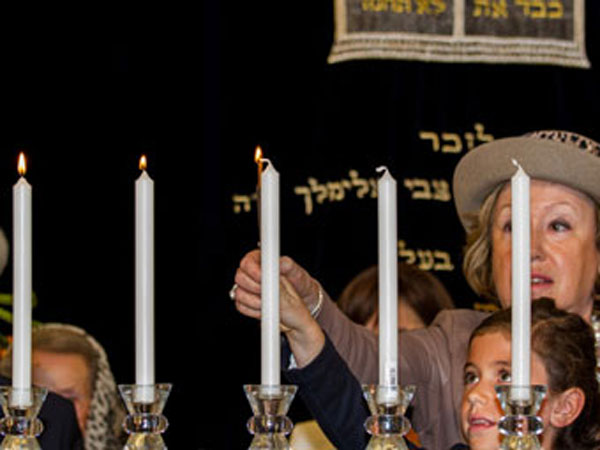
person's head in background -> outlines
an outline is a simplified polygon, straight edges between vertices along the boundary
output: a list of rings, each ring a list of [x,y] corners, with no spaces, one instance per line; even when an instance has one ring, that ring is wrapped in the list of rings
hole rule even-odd
[[[83,330],[75,326],[49,323],[34,327],[32,335],[32,380],[35,385],[44,387],[70,400],[74,403],[79,425],[84,438],[86,450],[94,449],[117,448],[122,434],[122,420],[125,414],[119,398],[114,378],[111,371],[105,351],[97,341]],[[0,372],[10,376],[12,359],[10,353],[0,363]]]
[[[449,294],[440,281],[430,273],[419,269],[415,266],[399,262],[398,267],[398,328],[404,330],[422,328],[430,324],[441,310],[454,308],[453,302]],[[376,332],[378,331],[378,269],[376,265],[364,270],[354,277],[344,289],[338,301],[338,306],[350,319]]]
[[[591,449],[600,447],[600,400],[595,372],[595,342],[592,328],[579,316],[556,308],[553,300],[545,298],[533,302],[532,313],[531,340],[532,359],[531,364],[531,383],[546,385],[548,390],[539,413],[543,420],[544,430],[541,440],[543,449]],[[495,385],[511,383],[511,309],[506,309],[495,313],[484,321],[472,334],[464,374],[465,389],[462,404],[462,430],[472,450],[498,449],[501,438],[497,424],[503,414],[496,398]]]

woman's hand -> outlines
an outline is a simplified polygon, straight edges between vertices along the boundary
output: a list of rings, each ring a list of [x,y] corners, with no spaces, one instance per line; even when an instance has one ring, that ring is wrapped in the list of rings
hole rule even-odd
[[[317,305],[320,286],[305,270],[288,257],[282,257],[280,261],[280,324],[288,339],[298,367],[303,367],[318,355],[323,347],[325,339],[321,328],[313,318],[307,305]],[[235,276],[235,282],[237,286],[232,292],[238,311],[246,316],[259,319],[261,315],[261,293],[260,250],[255,250],[248,253],[242,260]]]
[[[235,287],[232,291],[232,297],[239,312],[249,317],[260,318],[261,304],[260,298],[261,292],[261,279],[260,250],[253,250],[244,256],[235,275]],[[305,305],[312,310],[318,304],[320,284],[314,279],[300,266],[287,256],[280,257],[280,277],[288,281],[295,292]]]

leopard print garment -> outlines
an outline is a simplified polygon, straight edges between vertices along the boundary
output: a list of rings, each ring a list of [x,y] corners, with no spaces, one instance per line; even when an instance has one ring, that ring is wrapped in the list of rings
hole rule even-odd
[[[591,139],[573,132],[553,130],[542,130],[525,134],[525,136],[540,139],[545,139],[557,142],[566,143],[574,146],[585,152],[589,153],[595,156],[600,156],[600,144],[597,142]]]
[[[48,323],[39,326],[39,329],[51,329],[66,330],[84,337],[97,353],[97,372],[95,378],[93,395],[85,431],[84,444],[85,450],[114,450],[123,448],[124,436],[122,425],[125,416],[125,412],[120,399],[115,381],[104,349],[96,340],[82,329],[71,325]]]

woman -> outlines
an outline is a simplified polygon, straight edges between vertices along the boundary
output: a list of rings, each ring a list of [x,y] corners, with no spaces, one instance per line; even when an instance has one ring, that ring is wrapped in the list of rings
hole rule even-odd
[[[122,438],[123,434],[122,424],[125,414],[117,392],[117,388],[104,349],[94,338],[81,329],[71,325],[51,323],[35,327],[32,334],[32,371],[33,383],[46,388],[72,401],[74,405],[79,425],[84,438],[84,450],[109,450],[123,448]],[[5,374],[10,373],[11,356],[3,359],[0,365],[0,372]]]
[[[547,393],[538,414],[543,420],[544,428],[540,441],[543,449],[579,450],[600,448],[600,397],[595,372],[595,345],[593,331],[580,316],[557,309],[551,299],[541,299],[533,304],[532,313],[531,346],[532,353],[531,372],[531,384],[547,386]],[[462,430],[472,450],[498,449],[502,437],[499,433],[498,423],[503,415],[496,397],[495,386],[511,382],[511,310],[502,310],[487,318],[474,332],[470,340],[468,357],[464,372],[465,390],[462,405]]]
[[[531,178],[531,269],[533,298],[547,296],[555,299],[559,307],[578,314],[588,322],[591,315],[599,270],[598,205],[600,201],[600,144],[570,132],[543,131],[487,143],[466,154],[459,163],[454,174],[454,195],[457,212],[467,232],[467,247],[463,269],[470,284],[477,293],[494,298],[505,308],[510,306],[511,283],[510,180],[515,171],[512,160],[517,160]],[[417,392],[414,402],[413,425],[426,449],[444,449],[461,440],[459,420],[462,391],[462,374],[470,334],[487,315],[473,311],[456,310],[442,312],[428,329],[401,333],[400,373],[403,384],[416,384]],[[319,283],[290,259],[284,257],[280,262],[285,291],[295,295],[283,295],[281,320],[289,329],[286,335],[298,367],[287,374],[290,379],[305,379],[313,391],[327,382],[313,374],[314,369],[333,364],[328,339],[360,383],[376,383],[378,376],[378,348],[376,336],[346,319],[323,292]],[[258,252],[250,252],[241,262],[235,278],[238,288],[233,292],[239,312],[252,317],[260,317],[260,268]],[[329,411],[312,411],[329,422],[332,430],[340,425]],[[349,382],[344,392],[339,384],[336,399],[340,393],[356,396]],[[313,320],[309,311],[314,311],[317,320]]]

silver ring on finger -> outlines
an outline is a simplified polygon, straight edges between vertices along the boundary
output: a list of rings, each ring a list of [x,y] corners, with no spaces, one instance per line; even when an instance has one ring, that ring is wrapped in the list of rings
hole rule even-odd
[[[234,283],[234,284],[230,290],[229,292],[229,296],[232,301],[235,301],[235,294],[238,287],[237,283]]]

